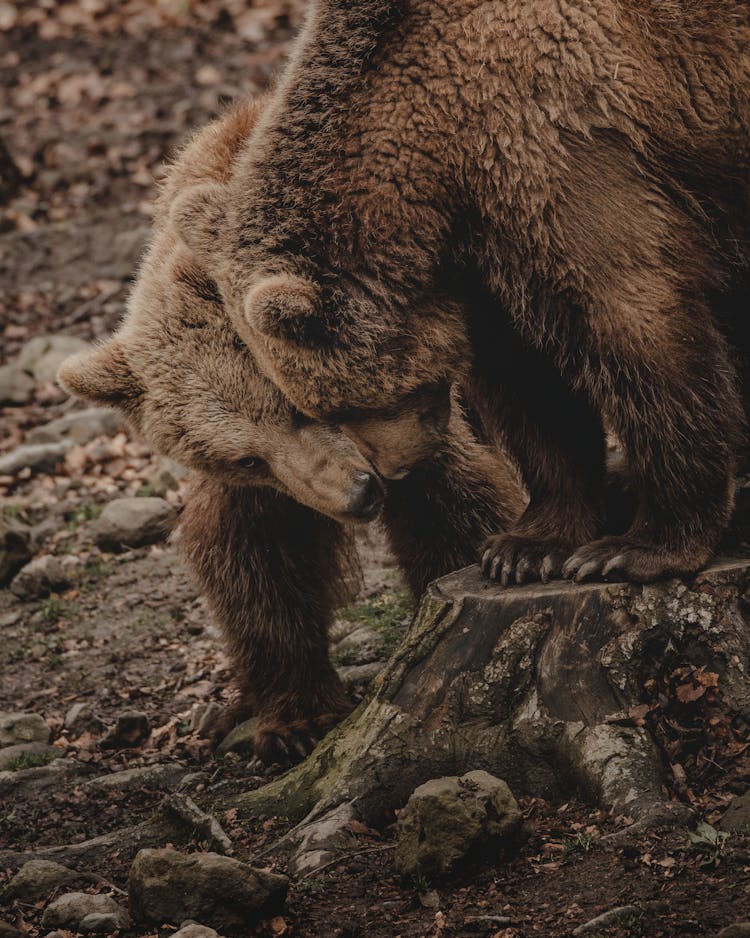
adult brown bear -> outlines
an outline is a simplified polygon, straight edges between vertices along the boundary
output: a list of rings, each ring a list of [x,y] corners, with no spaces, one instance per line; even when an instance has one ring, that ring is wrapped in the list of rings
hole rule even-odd
[[[327,632],[336,607],[346,598],[352,524],[369,520],[380,507],[393,550],[415,595],[436,577],[471,562],[481,541],[492,527],[510,525],[522,509],[524,494],[512,468],[498,474],[495,456],[477,442],[457,412],[445,431],[442,448],[403,481],[383,487],[353,443],[334,427],[316,424],[298,412],[258,369],[252,350],[238,339],[215,286],[175,231],[168,217],[174,200],[189,186],[227,179],[236,152],[261,113],[262,103],[238,106],[199,133],[169,171],[155,217],[155,236],[139,274],[124,323],[107,342],[64,363],[60,380],[75,394],[119,408],[150,445],[192,467],[197,473],[181,519],[181,544],[224,632],[239,694],[236,708],[222,721],[222,727],[249,711],[259,716],[255,751],[265,762],[299,757],[351,707],[329,658]]]
[[[458,278],[476,273],[495,301],[489,316],[486,304],[467,305],[475,404],[495,423],[520,465],[532,495],[528,508],[513,530],[490,538],[484,553],[485,570],[504,580],[563,572],[578,579],[611,574],[642,580],[695,571],[709,559],[732,511],[734,466],[743,426],[742,392],[724,326],[742,331],[748,308],[750,192],[750,3],[737,0],[451,0],[313,0],[306,27],[270,106],[239,163],[228,194],[206,191],[203,206],[209,229],[219,233],[214,262],[239,332],[252,340],[263,368],[300,411],[366,429],[370,411],[396,410],[417,388],[410,360],[421,347],[424,322],[415,313],[425,296],[452,295]],[[623,536],[601,538],[604,422],[620,437],[636,480],[639,502],[636,520]],[[462,360],[445,341],[434,352],[429,384],[440,390]]]

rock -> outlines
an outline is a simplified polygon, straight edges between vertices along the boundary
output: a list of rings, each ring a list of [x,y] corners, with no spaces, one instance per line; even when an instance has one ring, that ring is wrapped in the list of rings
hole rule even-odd
[[[149,481],[156,495],[161,496],[165,495],[167,491],[179,489],[179,482],[186,478],[188,474],[188,470],[175,461],[167,457],[162,457],[159,461],[158,468]]]
[[[13,476],[27,468],[35,472],[53,472],[62,462],[67,452],[74,445],[70,440],[57,443],[39,444],[28,444],[19,446],[0,457],[0,475]]]
[[[353,806],[349,803],[344,803],[312,822],[301,825],[292,837],[298,845],[290,862],[290,870],[299,877],[314,872],[331,860],[336,855],[351,849],[354,839],[349,827],[351,822],[357,820]]]
[[[401,874],[443,875],[451,872],[465,859],[479,850],[496,850],[518,838],[522,825],[522,815],[514,796],[505,782],[483,771],[473,771],[461,777],[447,777],[431,780],[416,789],[399,815],[397,826],[396,866]]]
[[[732,832],[737,831],[742,831],[746,832],[750,830],[750,790],[741,795],[735,796],[727,809],[724,813],[718,825],[721,830]]]
[[[193,837],[199,837],[202,843],[210,850],[223,854],[230,852],[232,847],[231,840],[214,816],[201,810],[195,802],[185,793],[179,792],[167,796],[162,802],[161,810],[164,815],[175,819],[191,831]]]
[[[74,931],[78,931],[80,925],[87,916],[94,914],[121,914],[122,910],[111,896],[92,894],[81,892],[73,892],[61,896],[55,900],[45,909],[41,923],[43,928],[68,928]]]
[[[342,683],[347,691],[360,686],[367,688],[382,670],[385,666],[386,662],[382,660],[377,660],[367,664],[347,666],[338,668],[337,670]]]
[[[117,911],[108,912],[92,913],[85,916],[80,922],[77,929],[82,933],[87,934],[103,934],[110,935],[114,932],[123,928],[127,928],[130,924],[130,916],[123,910],[118,908]]]
[[[6,903],[16,899],[32,903],[45,898],[54,890],[61,887],[71,885],[81,878],[79,873],[55,862],[44,860],[31,860],[25,864],[21,868],[0,893],[0,899]]]
[[[12,771],[0,771],[0,796],[12,793],[16,795],[24,795],[58,787],[79,771],[80,765],[74,760],[60,758],[47,765],[34,768]]]
[[[359,626],[331,648],[332,659],[339,662],[343,665],[365,665],[382,658],[385,651],[385,644],[382,636],[375,630],[367,626]]]
[[[97,437],[106,436],[111,437],[117,434],[122,427],[122,420],[116,412],[108,408],[95,407],[73,412],[32,430],[27,434],[26,442],[33,444],[54,443],[68,439],[79,445],[85,444]]]
[[[140,745],[149,737],[151,732],[150,721],[145,713],[137,711],[130,711],[122,713],[118,718],[116,725],[100,742],[101,749],[123,749],[132,748]]]
[[[215,930],[194,922],[183,924],[181,928],[171,936],[173,938],[221,938]]]
[[[725,928],[718,934],[717,938],[750,938],[750,922],[745,922],[743,923],[736,923]]]
[[[105,507],[100,517],[94,524],[94,534],[97,545],[103,549],[114,551],[153,544],[165,539],[175,524],[177,517],[177,510],[163,499],[154,497],[128,497],[114,500]]]
[[[137,922],[159,924],[183,921],[187,918],[198,918],[217,928],[233,928],[245,926],[281,906],[285,898],[288,886],[287,877],[254,868],[237,860],[212,853],[185,855],[169,849],[144,849],[137,854],[130,871],[128,889],[131,914]]]
[[[74,735],[79,735],[84,732],[100,733],[105,726],[100,719],[93,713],[89,705],[83,702],[79,702],[71,705],[66,714],[64,721],[64,728]]]
[[[13,364],[0,365],[0,406],[21,405],[28,403],[34,397],[35,382],[27,373]]]
[[[50,730],[43,718],[39,714],[28,712],[14,712],[0,711],[0,747],[7,747],[18,743],[35,742],[48,742],[50,737]]]
[[[60,334],[58,335],[45,335],[34,337],[24,345],[15,362],[15,366],[31,374],[37,383],[51,382],[55,381],[60,365],[69,356],[85,350],[91,346],[82,339],[72,336]]]
[[[215,701],[210,701],[206,704],[201,706],[191,715],[190,722],[191,728],[198,733],[201,738],[210,738],[214,727],[217,721],[222,715],[225,709],[222,705]]]
[[[33,560],[22,568],[13,580],[10,587],[12,592],[21,599],[30,600],[46,596],[53,592],[58,592],[70,587],[70,580],[60,561],[56,557],[49,555],[43,555]]]
[[[32,555],[30,544],[30,532],[19,524],[0,518],[0,587],[6,585],[25,564],[31,559]]]
[[[60,749],[41,742],[22,743],[0,749],[0,771],[12,770],[16,766],[21,769],[46,765],[63,755]]]
[[[24,934],[19,930],[9,923],[3,920],[0,920],[0,938],[24,938]]]
[[[124,791],[175,786],[187,775],[189,770],[176,763],[144,766],[121,771],[91,779],[85,782],[80,786],[85,790],[117,790]]]
[[[217,755],[223,756],[232,751],[241,752],[245,754],[251,754],[254,750],[254,738],[258,725],[258,719],[254,717],[243,722],[232,729],[216,748]]]

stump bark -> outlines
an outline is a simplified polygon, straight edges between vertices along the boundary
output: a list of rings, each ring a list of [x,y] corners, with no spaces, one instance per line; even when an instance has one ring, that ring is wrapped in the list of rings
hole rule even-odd
[[[373,694],[298,767],[262,789],[240,796],[235,805],[248,814],[284,815],[301,823],[293,837],[302,843],[320,818],[354,817],[373,825],[406,800],[413,789],[430,778],[484,769],[506,780],[516,794],[566,800],[576,795],[616,813],[643,821],[662,818],[669,799],[665,783],[668,764],[647,727],[635,725],[631,714],[645,699],[644,685],[670,661],[678,659],[718,674],[722,708],[750,720],[750,592],[750,561],[725,558],[690,581],[674,580],[653,585],[556,583],[503,590],[482,578],[475,566],[448,576],[430,586],[407,636],[377,682]]]

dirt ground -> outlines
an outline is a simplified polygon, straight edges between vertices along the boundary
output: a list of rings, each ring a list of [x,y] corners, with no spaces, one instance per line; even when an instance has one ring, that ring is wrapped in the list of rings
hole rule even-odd
[[[305,5],[301,0],[155,0],[28,0],[0,4],[0,136],[22,177],[15,193],[5,193],[0,233],[0,365],[11,360],[34,335],[67,333],[89,340],[108,334],[120,318],[137,259],[148,235],[151,206],[163,161],[188,133],[235,97],[259,92],[282,62]],[[258,786],[270,777],[240,753],[218,758],[195,728],[208,703],[226,701],[228,673],[216,627],[181,564],[176,542],[109,555],[95,546],[90,531],[103,505],[116,495],[152,494],[161,464],[126,432],[73,447],[60,471],[0,477],[2,513],[33,528],[36,553],[53,554],[65,564],[71,587],[49,597],[20,602],[9,590],[0,590],[0,710],[39,712],[51,728],[53,745],[80,769],[75,779],[35,793],[0,794],[0,851],[73,843],[144,820],[166,794],[162,786],[110,791],[83,788],[85,779],[137,766],[175,762],[195,772],[195,791],[208,793]],[[613,844],[606,836],[627,827],[629,819],[606,817],[578,802],[554,806],[519,793],[530,836],[515,856],[490,858],[449,882],[400,881],[393,872],[393,827],[358,832],[362,849],[315,875],[293,882],[284,912],[249,933],[282,936],[491,936],[562,938],[599,913],[621,906],[635,906],[589,934],[614,938],[716,935],[722,926],[750,918],[750,835],[740,830],[715,845],[690,843],[684,831],[655,831]],[[747,727],[734,727],[719,739],[712,729],[710,709],[670,711],[664,734],[687,725],[695,744],[687,755],[671,751],[675,782],[669,795],[691,801],[697,816],[715,826],[733,796],[749,786]],[[341,617],[343,627],[368,623],[393,641],[408,619],[401,581],[376,530],[360,539],[365,588]],[[30,402],[0,409],[0,455],[24,443],[29,431],[78,407],[49,381],[38,385]],[[232,815],[219,818],[233,841],[235,856],[253,862],[286,827],[282,817],[243,826]],[[152,734],[139,745],[103,749],[101,741],[123,712],[144,713]],[[0,905],[0,917],[30,936],[40,935],[42,903]],[[114,854],[92,871],[117,890],[125,889],[130,856]],[[65,720],[74,704],[85,704],[92,716],[86,728],[66,729]],[[185,491],[182,481],[164,494],[178,509]],[[122,934],[172,934],[169,928]],[[270,861],[283,872],[284,856]],[[354,683],[355,698],[367,689]],[[0,885],[11,876],[0,869]]]

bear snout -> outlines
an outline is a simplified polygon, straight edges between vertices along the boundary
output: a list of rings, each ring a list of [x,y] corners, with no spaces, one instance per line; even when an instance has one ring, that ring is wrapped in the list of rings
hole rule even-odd
[[[360,472],[355,477],[350,493],[347,511],[352,516],[359,519],[369,520],[375,516],[383,503],[385,495],[385,490],[383,484],[377,476],[370,473]]]

